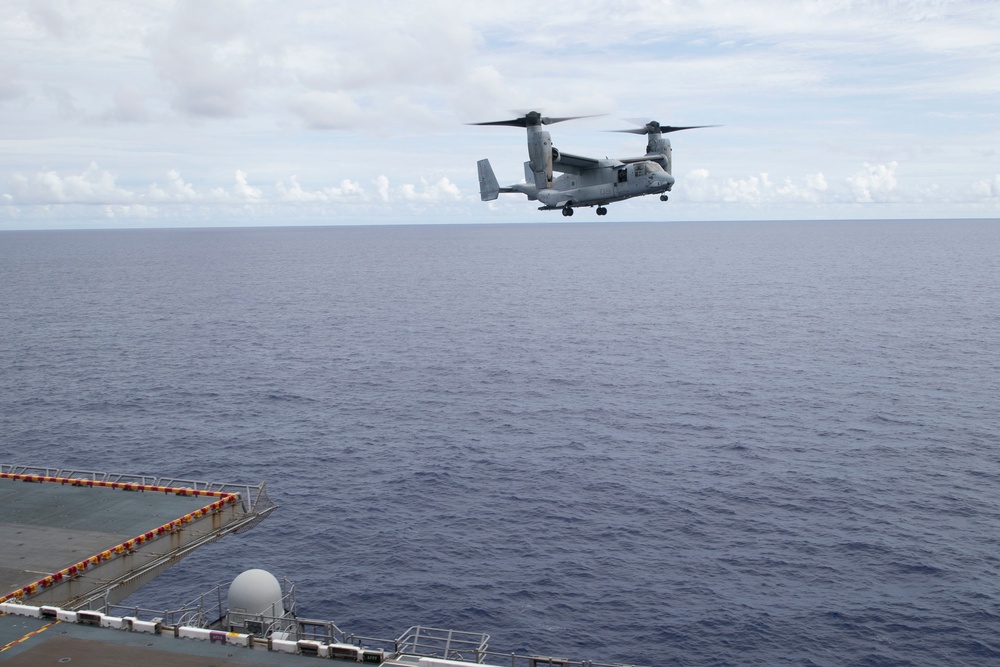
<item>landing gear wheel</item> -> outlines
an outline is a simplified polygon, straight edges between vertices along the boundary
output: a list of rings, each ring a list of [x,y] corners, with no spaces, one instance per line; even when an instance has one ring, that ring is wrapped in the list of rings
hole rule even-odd
[[[659,200],[665,202],[668,201],[668,195],[664,194],[661,194],[659,198],[661,199]]]
[[[569,217],[573,215],[574,211],[571,207],[567,205],[562,210],[562,215],[565,217]]]
[[[604,206],[599,206],[596,211],[597,215],[599,216],[603,216],[607,214],[607,210]]]

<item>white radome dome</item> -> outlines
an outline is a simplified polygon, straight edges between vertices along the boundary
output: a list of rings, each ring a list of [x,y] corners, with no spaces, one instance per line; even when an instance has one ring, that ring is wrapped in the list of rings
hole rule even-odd
[[[263,613],[268,616],[281,618],[285,614],[282,603],[282,591],[279,581],[270,573],[261,569],[250,569],[237,576],[233,581],[229,589],[227,603],[230,612],[240,612],[247,615],[255,615]]]

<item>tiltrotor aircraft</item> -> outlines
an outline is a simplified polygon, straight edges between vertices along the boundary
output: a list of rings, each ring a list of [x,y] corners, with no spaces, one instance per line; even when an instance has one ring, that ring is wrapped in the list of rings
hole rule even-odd
[[[684,127],[662,126],[656,121],[647,122],[644,127],[617,131],[649,136],[645,156],[617,159],[598,159],[565,153],[552,146],[550,134],[542,126],[582,117],[549,118],[533,111],[516,119],[472,124],[486,126],[510,126],[526,128],[529,160],[524,163],[525,182],[500,188],[488,158],[477,162],[482,201],[496,200],[500,193],[521,193],[544,204],[539,210],[562,210],[563,216],[572,216],[576,207],[597,207],[596,213],[600,216],[607,215],[607,204],[639,196],[659,193],[661,201],[666,201],[674,182],[670,141],[661,135],[672,132],[711,126],[692,126]],[[553,171],[562,173],[553,179]]]

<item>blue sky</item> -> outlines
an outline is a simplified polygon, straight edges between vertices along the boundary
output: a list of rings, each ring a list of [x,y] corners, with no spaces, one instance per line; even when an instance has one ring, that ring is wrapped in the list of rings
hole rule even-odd
[[[604,131],[632,127],[626,119],[653,119],[671,125],[722,125],[672,135],[676,184],[669,203],[650,197],[614,204],[605,220],[687,220],[1000,217],[1000,3],[991,1],[899,0],[536,2],[449,2],[215,1],[7,0],[0,24],[0,229],[217,225],[555,221],[561,217],[513,194],[487,204],[479,200],[475,161],[488,156],[503,184],[521,180],[526,152],[522,129],[470,127],[466,123],[510,118],[516,110],[540,109],[551,115],[604,115],[550,126],[554,145],[570,153],[618,157],[641,154],[646,138]],[[584,208],[573,221],[597,217]]]

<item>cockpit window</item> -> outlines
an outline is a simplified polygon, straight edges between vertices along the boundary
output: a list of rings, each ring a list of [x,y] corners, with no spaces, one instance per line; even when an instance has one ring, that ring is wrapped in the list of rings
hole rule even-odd
[[[632,169],[634,177],[640,177],[647,174],[660,172],[664,172],[664,169],[658,163],[649,161],[633,163]]]

